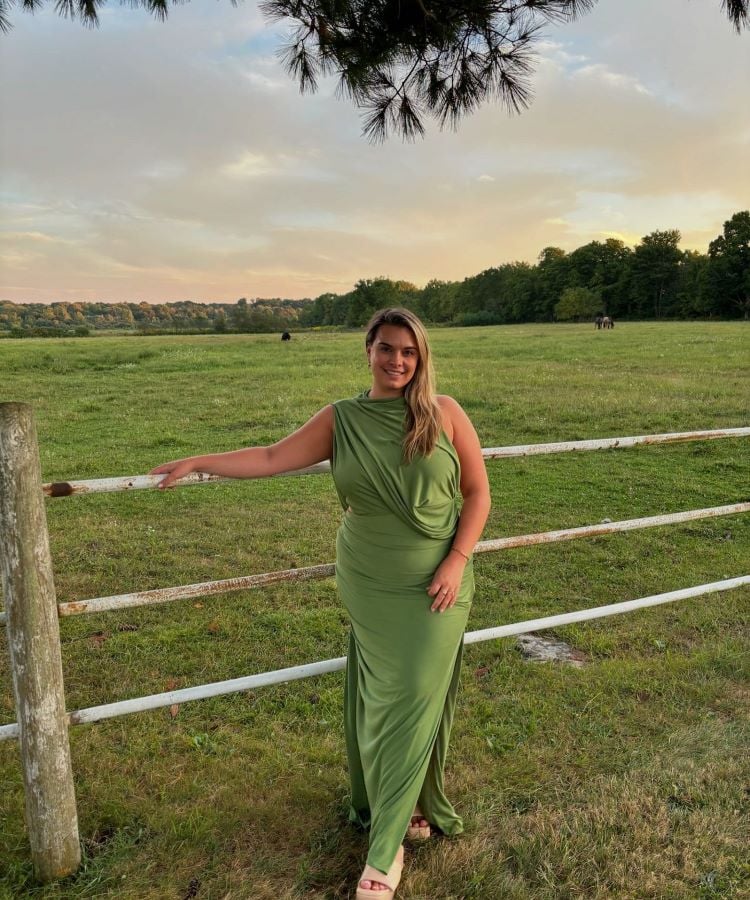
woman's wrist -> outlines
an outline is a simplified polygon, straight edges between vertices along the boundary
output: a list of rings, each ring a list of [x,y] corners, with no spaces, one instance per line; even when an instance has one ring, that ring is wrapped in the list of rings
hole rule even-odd
[[[465,562],[469,562],[470,556],[456,546],[452,546],[449,552],[455,552],[463,558]]]

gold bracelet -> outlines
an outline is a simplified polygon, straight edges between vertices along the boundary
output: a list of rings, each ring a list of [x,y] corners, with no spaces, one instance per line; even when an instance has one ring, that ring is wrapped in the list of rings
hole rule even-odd
[[[470,558],[470,557],[458,548],[454,546],[453,546],[449,549],[456,552],[460,555],[468,562]]]

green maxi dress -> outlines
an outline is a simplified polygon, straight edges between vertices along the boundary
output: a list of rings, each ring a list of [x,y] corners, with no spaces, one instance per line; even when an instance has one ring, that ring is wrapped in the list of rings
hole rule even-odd
[[[473,566],[468,562],[455,606],[442,613],[430,612],[431,599],[426,592],[435,571],[450,550],[460,513],[460,468],[456,451],[444,431],[433,453],[404,465],[401,458],[406,406],[404,398],[372,399],[367,394],[334,403],[335,426],[332,474],[345,514],[337,536],[336,576],[339,593],[352,621],[345,688],[345,731],[352,792],[350,819],[371,830],[367,863],[384,873],[391,867],[417,802],[425,818],[448,836],[462,832],[462,822],[443,792],[443,774],[458,685],[463,636],[474,591]]]

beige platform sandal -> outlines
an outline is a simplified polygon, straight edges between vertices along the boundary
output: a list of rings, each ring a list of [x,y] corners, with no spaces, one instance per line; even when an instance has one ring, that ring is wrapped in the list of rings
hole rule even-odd
[[[428,824],[424,826],[411,824],[407,827],[406,838],[410,841],[416,843],[422,842],[427,840],[432,836],[431,826]],[[426,820],[418,806],[416,806],[414,812],[412,819],[419,819],[421,818]]]
[[[366,865],[358,883],[356,894],[356,900],[393,900],[397,888],[400,882],[404,863],[404,852],[402,847],[397,854],[396,858],[387,873],[383,873],[369,865]],[[362,888],[359,883],[364,880],[373,881],[387,886],[388,890],[374,890]]]

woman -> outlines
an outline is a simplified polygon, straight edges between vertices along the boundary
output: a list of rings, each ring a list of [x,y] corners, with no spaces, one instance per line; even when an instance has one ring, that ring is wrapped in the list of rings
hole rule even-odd
[[[345,512],[337,537],[336,583],[352,622],[345,689],[345,730],[352,791],[350,818],[370,830],[368,861],[356,891],[358,900],[386,900],[393,897],[403,868],[403,837],[428,838],[431,825],[450,836],[462,832],[462,823],[443,791],[443,773],[458,684],[463,636],[474,590],[471,552],[484,526],[490,507],[489,487],[479,441],[470,421],[455,399],[436,395],[428,339],[421,321],[408,310],[396,308],[378,311],[368,325],[365,346],[373,384],[365,394],[324,407],[293,434],[273,445],[180,460],[157,467],[151,474],[165,474],[160,489],[195,471],[233,477],[262,477],[302,468],[331,458],[333,478]]]

